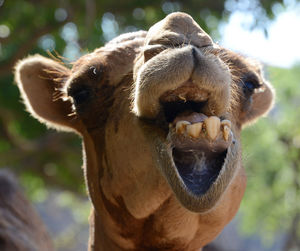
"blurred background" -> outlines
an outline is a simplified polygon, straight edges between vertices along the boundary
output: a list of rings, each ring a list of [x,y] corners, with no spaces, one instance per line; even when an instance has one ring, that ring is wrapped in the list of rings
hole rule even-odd
[[[64,56],[67,62],[72,62],[82,55],[102,45],[119,34],[142,29],[146,30],[152,25],[173,11],[183,11],[188,13],[221,45],[264,62],[265,76],[271,81],[277,91],[276,104],[268,117],[262,119],[255,125],[245,129],[243,133],[244,164],[248,175],[248,186],[239,213],[212,246],[213,250],[242,251],[300,251],[300,62],[300,2],[295,0],[276,1],[272,0],[189,0],[181,1],[141,0],[60,0],[56,1],[44,0],[0,0],[0,167],[12,170],[18,177],[27,195],[34,203],[53,236],[57,250],[61,251],[74,250],[86,250],[88,234],[87,222],[90,204],[87,198],[81,166],[81,146],[80,139],[72,134],[60,133],[47,129],[31,117],[25,111],[13,78],[13,67],[16,61],[30,54],[38,53],[47,56],[48,52]]]

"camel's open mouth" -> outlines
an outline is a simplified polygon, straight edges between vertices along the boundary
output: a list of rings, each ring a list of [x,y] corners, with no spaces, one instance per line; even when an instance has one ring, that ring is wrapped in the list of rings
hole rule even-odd
[[[200,205],[199,200],[204,197],[211,200],[211,206],[217,201],[226,188],[233,174],[232,170],[235,164],[231,161],[235,143],[234,136],[231,130],[231,122],[224,117],[203,114],[207,103],[203,94],[200,100],[188,99],[186,94],[177,98],[168,96],[160,99],[161,107],[161,111],[157,120],[163,120],[165,124],[168,124],[167,135],[167,139],[164,152],[168,153],[169,164],[163,164],[163,170],[176,195],[181,196],[182,192],[187,191],[188,195],[183,196],[183,200],[190,196],[189,202],[181,201],[184,204],[190,205],[192,200]],[[201,206],[194,205],[192,209],[198,211],[202,211]],[[177,184],[173,186],[175,179]]]
[[[231,123],[227,120],[214,116],[207,116],[200,112],[207,102],[183,101],[171,102],[163,103],[162,105],[166,120],[170,123],[169,126],[168,140],[170,143],[172,151],[172,158],[179,175],[188,190],[195,195],[199,196],[205,194],[217,178],[224,164],[227,154],[227,150],[232,140],[232,134],[230,130]]]

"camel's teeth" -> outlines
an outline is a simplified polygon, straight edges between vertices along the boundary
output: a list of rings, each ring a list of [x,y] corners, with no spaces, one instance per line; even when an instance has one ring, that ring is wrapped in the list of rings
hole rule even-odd
[[[176,133],[181,134],[183,134],[185,132],[186,128],[186,126],[191,124],[190,122],[186,121],[178,121],[176,124]]]
[[[208,135],[211,140],[215,140],[220,131],[220,120],[219,118],[215,116],[211,116],[211,117],[206,118],[204,122],[206,127],[206,130]]]
[[[199,122],[200,123],[197,123],[189,125],[186,126],[186,130],[188,135],[194,138],[198,138],[200,135],[202,128],[203,123]]]
[[[223,136],[225,141],[228,141],[229,136],[230,132],[230,128],[226,125],[224,125],[223,130]]]
[[[221,122],[221,126],[223,126],[224,128],[225,125],[229,127],[230,129],[231,127],[231,121],[227,120],[222,120]]]

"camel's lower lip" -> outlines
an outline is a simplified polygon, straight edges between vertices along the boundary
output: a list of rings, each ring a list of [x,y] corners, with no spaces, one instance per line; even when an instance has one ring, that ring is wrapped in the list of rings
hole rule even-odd
[[[174,193],[174,194],[182,205],[189,210],[195,212],[206,212],[214,207],[225,191],[233,178],[236,171],[240,163],[239,142],[234,139],[232,135],[232,140],[229,146],[223,151],[216,153],[206,152],[201,149],[192,150],[182,149],[177,149],[171,146],[170,142],[166,142],[158,145],[160,156],[160,160],[159,165],[166,179],[170,185]],[[212,154],[204,159],[203,159],[206,154]]]
[[[216,205],[232,179],[239,162],[239,145],[235,138],[233,131],[227,140],[223,138],[221,131],[213,141],[206,134],[202,134],[197,138],[193,138],[185,133],[176,132],[176,128],[170,126],[167,138],[163,148],[164,150],[159,151],[168,153],[161,158],[162,162],[161,167],[164,174],[168,182],[171,186],[175,195],[184,207],[195,212],[206,212]]]

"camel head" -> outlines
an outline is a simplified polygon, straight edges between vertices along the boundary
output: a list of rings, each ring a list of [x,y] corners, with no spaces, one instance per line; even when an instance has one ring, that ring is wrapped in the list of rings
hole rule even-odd
[[[33,56],[19,62],[16,68],[16,79],[27,108],[32,115],[50,127],[75,132],[83,138],[84,169],[86,181],[95,212],[95,219],[99,218],[101,222],[101,235],[108,237],[120,246],[128,248],[147,247],[153,246],[145,244],[151,241],[165,245],[175,239],[186,246],[200,247],[213,239],[236,213],[245,190],[246,180],[241,161],[240,133],[243,126],[254,121],[269,110],[273,101],[273,92],[271,86],[263,79],[260,64],[216,45],[189,15],[182,13],[173,13],[150,28],[148,32],[139,32],[123,35],[113,40],[103,47],[81,57],[70,70],[58,62],[39,56]]]
[[[155,141],[157,165],[170,185],[174,193],[183,206],[192,211],[199,212],[206,212],[215,206],[230,184],[235,180],[241,166],[241,155],[240,132],[243,125],[252,121],[269,110],[272,103],[273,95],[270,86],[263,78],[259,65],[249,60],[220,47],[199,27],[191,17],[185,14],[177,13],[168,16],[163,20],[151,27],[145,39],[145,45],[135,65],[134,74],[133,111],[140,118],[144,120],[147,134]]]

